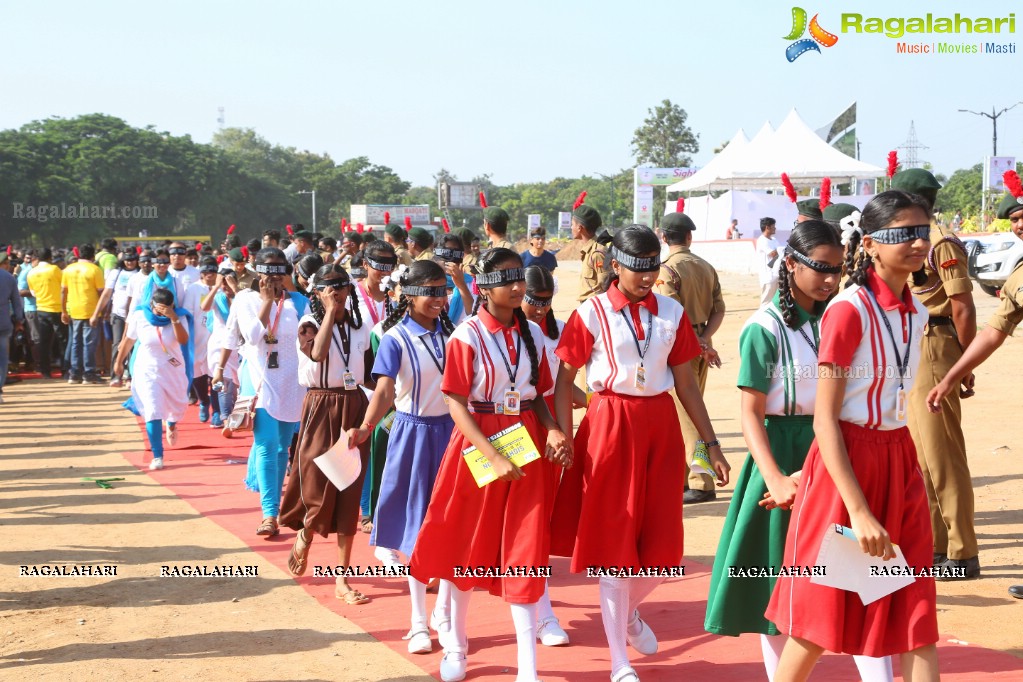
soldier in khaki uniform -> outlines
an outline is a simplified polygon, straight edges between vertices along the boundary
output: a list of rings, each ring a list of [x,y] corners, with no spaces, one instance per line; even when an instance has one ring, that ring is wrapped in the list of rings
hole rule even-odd
[[[964,245],[953,235],[932,224],[930,237],[931,249],[923,270],[926,280],[920,283],[922,276],[914,275],[913,292],[927,308],[930,317],[922,343],[920,363],[908,403],[908,423],[916,448],[929,500],[934,547],[934,565],[963,569],[964,577],[974,578],[980,575],[978,547],[974,525],[974,496],[961,423],[962,414],[959,391],[947,397],[940,414],[928,412],[926,395],[961,357],[976,335],[976,314]],[[932,207],[940,184],[924,169],[910,169],[894,174],[891,188],[922,196]],[[972,376],[964,385],[968,392],[964,396],[972,395]],[[954,575],[955,571],[942,571],[942,575]],[[956,578],[939,576],[939,581]]]
[[[957,394],[961,383],[969,385],[972,378],[972,371],[995,352],[1023,321],[1023,266],[1016,268],[1002,287],[1000,306],[990,319],[987,327],[983,329],[941,381],[930,392],[925,399],[926,408],[933,413],[942,413],[947,406],[949,396]],[[1010,194],[1004,197],[998,207],[997,218],[1008,219],[1012,230],[1018,238],[1023,239],[1023,189],[1018,198]],[[1010,595],[1023,600],[1023,584],[1009,587]]]
[[[384,227],[384,240],[394,248],[398,261],[398,265],[403,265],[407,266],[411,265],[413,258],[406,247],[407,233],[399,224],[389,223]]]
[[[582,240],[583,244],[580,254],[582,265],[580,276],[580,294],[578,299],[580,303],[603,291],[606,276],[604,267],[606,252],[606,248],[595,240],[595,235],[602,225],[602,220],[598,212],[590,206],[583,204],[574,210],[571,222],[572,238]]]
[[[695,224],[686,214],[677,212],[668,215],[662,220],[661,229],[665,242],[670,246],[670,254],[662,264],[655,286],[657,293],[673,298],[681,303],[690,320],[704,353],[690,362],[702,395],[705,390],[709,366],[720,367],[720,360],[712,345],[712,337],[724,320],[725,306],[717,273],[713,266],[690,251]],[[683,501],[688,504],[714,500],[716,496],[713,476],[688,471],[687,489]],[[698,434],[688,415],[676,397],[675,401],[685,443],[687,468],[692,461]]]
[[[408,240],[410,247],[410,253],[414,260],[433,260],[434,256],[433,245],[434,247],[434,240],[433,236],[428,230],[418,227],[413,227],[408,233]]]
[[[515,250],[513,243],[507,240],[507,236],[508,225],[510,218],[506,211],[498,207],[491,206],[483,210],[483,218],[484,232],[490,243],[490,248],[505,248]]]

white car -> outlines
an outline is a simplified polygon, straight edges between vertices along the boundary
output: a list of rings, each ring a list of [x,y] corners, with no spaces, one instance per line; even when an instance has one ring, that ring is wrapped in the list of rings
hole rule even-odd
[[[962,239],[967,249],[969,275],[975,279],[983,290],[990,295],[995,296],[1014,269],[1023,261],[1023,241],[1010,232],[1006,232]]]

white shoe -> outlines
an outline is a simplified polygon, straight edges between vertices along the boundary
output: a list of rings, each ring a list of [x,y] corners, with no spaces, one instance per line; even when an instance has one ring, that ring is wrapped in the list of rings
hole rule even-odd
[[[440,677],[443,682],[459,682],[465,679],[466,673],[467,660],[466,655],[460,652],[447,652],[441,660],[440,665]]]
[[[657,652],[658,648],[658,643],[655,635],[652,630],[638,615],[638,611],[634,611],[635,624],[638,624],[639,630],[635,635],[631,633],[634,623],[630,623],[627,630],[627,640],[630,645],[640,653],[646,655],[650,655]]]
[[[446,615],[441,615],[435,610],[431,613],[430,620],[430,627],[439,634],[449,632],[450,630],[450,617]]]
[[[176,444],[178,435],[176,426],[172,427],[168,426],[166,432],[166,441],[168,446],[172,447]]]
[[[611,682],[640,682],[638,675],[632,667],[626,666],[618,671],[617,673],[611,675]]]
[[[398,554],[395,550],[382,547],[377,547],[374,552],[375,558],[381,562],[384,566],[392,568],[403,567],[405,565]]]
[[[158,458],[153,458],[149,466],[149,470],[160,470],[164,469],[164,463],[162,457],[156,457]]]
[[[424,629],[412,630],[402,639],[408,640],[407,651],[411,654],[422,654],[431,653],[433,649],[433,645],[428,630]]]
[[[541,644],[549,647],[564,646],[569,644],[569,638],[567,634],[561,627],[556,617],[549,617],[537,623],[537,627],[536,631],[537,637]]]

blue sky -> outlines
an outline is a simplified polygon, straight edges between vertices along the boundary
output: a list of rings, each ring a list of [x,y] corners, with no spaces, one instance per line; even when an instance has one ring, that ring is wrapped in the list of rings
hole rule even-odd
[[[955,111],[1001,109],[1023,98],[1018,86],[1007,87],[1022,55],[898,55],[895,40],[876,35],[839,34],[838,45],[788,63],[784,57],[793,3],[568,1],[460,2],[217,2],[21,2],[0,4],[0,129],[18,127],[34,119],[102,112],[207,143],[217,128],[217,107],[224,106],[228,126],[250,127],[272,142],[329,154],[338,161],[362,154],[417,184],[430,184],[432,174],[442,166],[464,179],[487,172],[500,184],[605,173],[632,165],[630,139],[650,108],[666,98],[683,107],[702,144],[695,165],[707,162],[713,148],[742,126],[752,136],[767,119],[777,126],[794,106],[813,129],[824,124],[854,100],[858,102],[862,158],[883,167],[887,151],[904,142],[912,119],[926,159],[944,174],[977,163],[991,151],[991,120]],[[1011,2],[837,2],[798,3],[826,29],[838,33],[842,11],[881,17],[936,15],[1007,17]],[[999,118],[999,154],[1023,157],[1023,109],[1023,105]],[[1023,30],[1023,8],[1015,35],[907,36],[907,40],[1014,43]]]

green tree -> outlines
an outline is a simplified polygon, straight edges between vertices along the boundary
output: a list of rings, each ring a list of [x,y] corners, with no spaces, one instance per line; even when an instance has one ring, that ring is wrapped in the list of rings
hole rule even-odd
[[[974,217],[980,213],[983,169],[980,163],[970,168],[956,170],[938,192],[935,204],[935,209],[950,216],[958,210],[962,210],[965,217]]]
[[[694,134],[686,124],[687,112],[666,98],[660,105],[648,110],[648,116],[640,127],[635,130],[632,142],[633,154],[638,164],[651,164],[656,167],[687,167],[691,161],[689,154],[699,152],[698,134]]]

